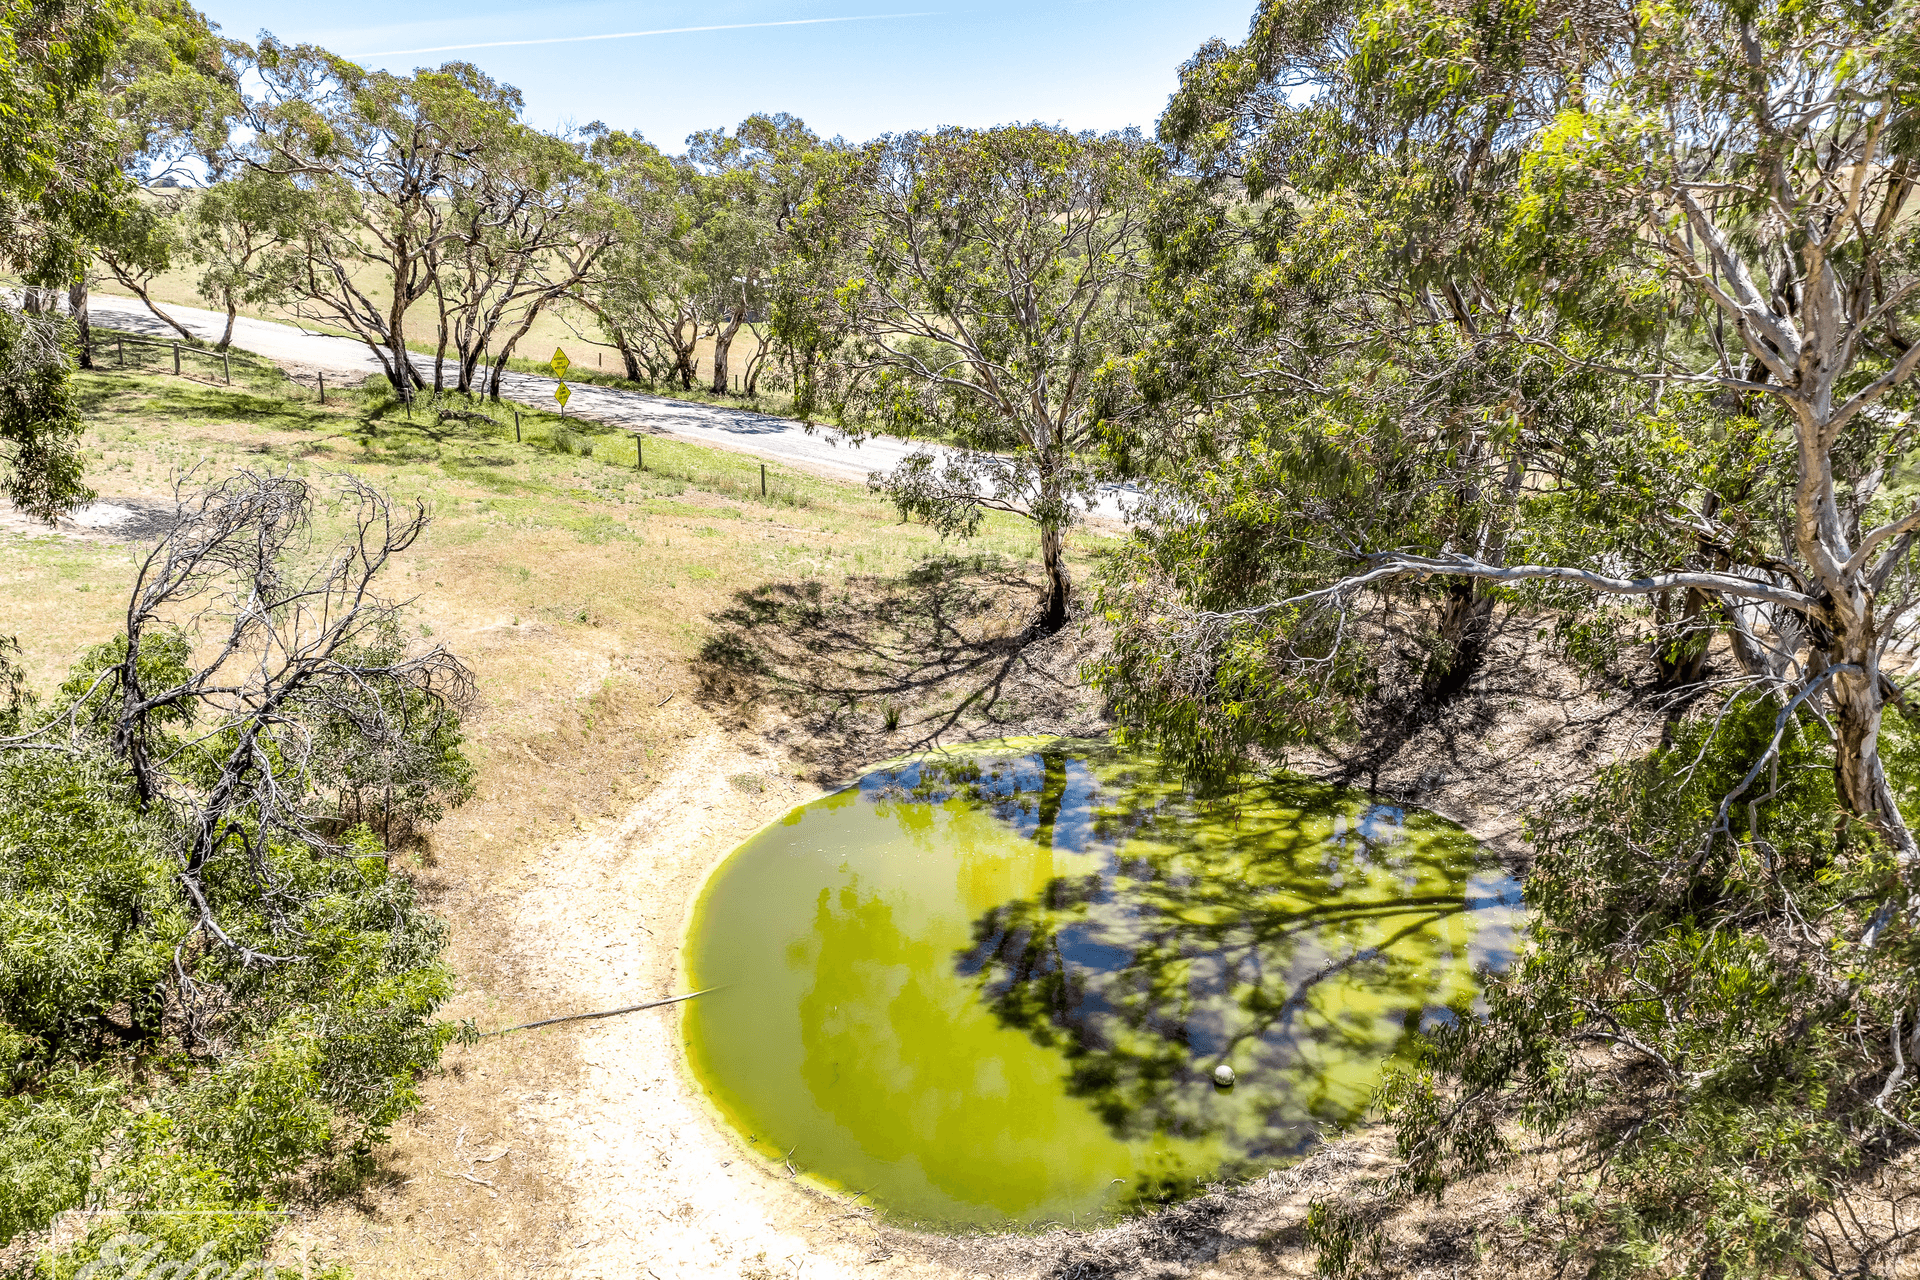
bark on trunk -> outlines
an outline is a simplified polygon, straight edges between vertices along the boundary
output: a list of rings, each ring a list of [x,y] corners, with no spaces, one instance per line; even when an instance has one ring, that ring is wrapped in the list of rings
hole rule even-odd
[[[393,299],[389,310],[387,338],[393,356],[396,392],[404,403],[412,403],[414,384],[419,375],[413,368],[405,346],[404,321],[408,300],[406,296],[407,264],[404,259],[395,265],[393,284]]]
[[[71,316],[76,328],[79,348],[79,364],[82,369],[90,370],[95,367],[91,339],[89,291],[86,279],[83,275],[76,278],[70,285],[68,299]]]
[[[436,273],[434,287],[438,316],[438,331],[433,382],[433,391],[437,397],[444,391],[444,361],[449,339],[449,335],[445,295]]]
[[[1448,593],[1437,621],[1438,645],[1425,673],[1423,683],[1427,696],[1434,701],[1446,701],[1458,696],[1468,688],[1484,657],[1495,597],[1472,579],[1454,578],[1448,582]]]
[[[1878,745],[1885,705],[1879,638],[1874,632],[1868,601],[1864,598],[1832,611],[1840,623],[1827,650],[1830,668],[1839,666],[1830,683],[1830,705],[1835,734],[1835,777],[1837,793],[1844,807],[1883,834],[1903,862],[1911,862],[1918,852],[1890,787]]]
[[[615,329],[612,334],[623,363],[627,380],[651,386],[653,381],[647,376],[641,366],[638,355],[629,342],[623,330]]]
[[[711,388],[714,394],[726,394],[730,391],[728,370],[731,345],[743,321],[744,308],[736,308],[728,323],[724,327],[716,325]]]
[[[226,322],[221,337],[216,345],[215,351],[225,352],[230,348],[237,316],[237,303],[231,290],[226,290]]]
[[[694,353],[698,335],[696,324],[694,335],[683,347],[678,339],[685,325],[676,327],[674,337],[675,367],[683,390],[691,390],[696,376],[696,367]]]
[[[540,310],[536,307],[530,309],[518,327],[506,338],[496,356],[492,374],[489,380],[489,395],[494,400],[498,402],[502,372],[518,342],[529,332]]]
[[[118,282],[132,290],[150,312],[178,332],[183,339],[192,340],[194,335],[183,325],[158,307],[151,298],[144,287],[121,275],[115,275]]]
[[[1670,691],[1698,683],[1703,676],[1708,655],[1708,634],[1702,619],[1707,603],[1706,593],[1696,588],[1689,588],[1684,592],[1679,616],[1668,616],[1666,599],[1661,599],[1656,606],[1657,629],[1654,639],[1654,653],[1657,687]]]
[[[615,347],[621,358],[627,380],[652,385],[652,380],[644,372],[637,352],[623,326],[613,323],[607,315],[604,309],[587,299],[582,299],[583,304],[600,322],[605,334]]]
[[[1041,529],[1041,551],[1046,582],[1044,595],[1035,628],[1043,635],[1053,635],[1066,625],[1070,615],[1072,582],[1064,558],[1064,530],[1054,525],[1043,525]]]

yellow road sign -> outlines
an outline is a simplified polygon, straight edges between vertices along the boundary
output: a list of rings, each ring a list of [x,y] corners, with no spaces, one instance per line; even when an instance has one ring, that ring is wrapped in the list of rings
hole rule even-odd
[[[556,386],[554,393],[554,399],[564,408],[570,398],[570,389],[566,383],[562,382]]]
[[[569,359],[562,349],[556,348],[550,363],[552,369],[556,377],[564,378],[571,363]]]

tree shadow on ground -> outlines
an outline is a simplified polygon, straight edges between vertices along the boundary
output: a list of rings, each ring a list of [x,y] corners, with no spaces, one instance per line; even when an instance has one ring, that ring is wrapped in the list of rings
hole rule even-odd
[[[1043,640],[1022,639],[1040,597],[1039,573],[998,557],[942,555],[897,576],[853,576],[837,584],[815,579],[762,584],[736,593],[730,605],[710,618],[715,628],[694,663],[703,699],[713,711],[785,744],[822,781],[844,781],[868,764],[894,755],[996,737],[1041,734],[1092,736],[1107,731],[1096,697],[1079,681],[1078,668],[1094,649],[1094,636],[1079,624]]]

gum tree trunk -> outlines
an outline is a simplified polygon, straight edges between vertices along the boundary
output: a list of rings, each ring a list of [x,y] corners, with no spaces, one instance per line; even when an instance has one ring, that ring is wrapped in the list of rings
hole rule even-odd
[[[237,303],[232,290],[228,288],[225,292],[226,309],[226,319],[221,337],[216,345],[215,351],[226,352],[230,348],[237,316]]]
[[[394,274],[393,302],[390,308],[388,322],[388,344],[393,357],[395,389],[403,402],[410,403],[413,399],[413,386],[416,376],[404,341],[404,320],[407,303],[405,295],[406,273],[403,267],[397,267]]]
[[[729,394],[729,359],[731,345],[744,319],[744,306],[735,306],[725,326],[716,324],[711,389],[714,394]]]
[[[1055,523],[1042,523],[1040,534],[1045,590],[1036,625],[1043,634],[1053,634],[1065,626],[1070,616],[1072,581],[1064,559],[1065,530]]]
[[[90,370],[95,367],[91,342],[89,295],[88,283],[84,274],[79,274],[70,285],[68,298],[71,317],[76,328],[79,348],[79,364],[81,368]]]
[[[1436,653],[1423,682],[1428,697],[1438,702],[1455,698],[1466,689],[1482,663],[1496,597],[1476,581],[1468,578],[1451,578],[1436,626],[1440,652]]]

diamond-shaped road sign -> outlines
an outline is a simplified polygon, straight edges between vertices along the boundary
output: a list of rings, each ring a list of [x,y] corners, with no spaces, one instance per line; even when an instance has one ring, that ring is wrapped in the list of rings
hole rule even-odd
[[[567,371],[570,367],[571,362],[562,349],[556,348],[550,363],[555,376],[564,379]]]
[[[570,389],[566,383],[562,382],[557,384],[553,394],[556,401],[564,408],[570,398]]]

